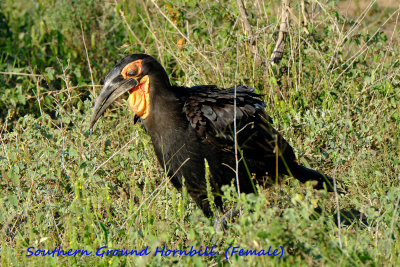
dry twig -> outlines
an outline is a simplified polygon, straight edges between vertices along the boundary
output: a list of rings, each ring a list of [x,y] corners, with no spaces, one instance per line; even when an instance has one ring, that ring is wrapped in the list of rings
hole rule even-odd
[[[81,20],[80,22],[81,30],[82,34],[82,38],[85,50],[88,63],[88,65],[91,77],[92,85],[92,89],[93,99],[95,99],[96,98],[95,87],[94,83],[93,74],[91,66],[90,61],[86,44],[84,36],[83,28]]]
[[[284,51],[286,36],[287,38],[289,19],[289,0],[283,0],[282,3],[281,20],[280,25],[280,29],[277,41],[271,56],[271,62],[277,64],[279,63],[283,56],[283,51]]]
[[[134,32],[130,26],[125,16],[123,11],[121,10],[120,9],[120,14],[129,31],[139,44],[141,48],[142,47],[146,52],[146,46],[144,44]],[[115,4],[117,5],[119,3],[115,0]]]
[[[240,14],[240,16],[244,26],[246,34],[250,37],[249,42],[251,46],[252,52],[254,54],[255,60],[255,65],[259,67],[262,63],[262,59],[258,51],[258,49],[256,43],[256,39],[253,33],[252,28],[248,19],[248,15],[243,2],[242,0],[237,0],[237,3]]]

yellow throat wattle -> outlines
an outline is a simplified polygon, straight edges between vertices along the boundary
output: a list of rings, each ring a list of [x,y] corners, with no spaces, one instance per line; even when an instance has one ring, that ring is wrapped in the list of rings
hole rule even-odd
[[[139,84],[130,90],[129,93],[130,93],[128,101],[130,107],[134,113],[143,119],[145,119],[148,117],[150,109],[150,105],[149,84],[149,78],[146,74],[140,81]]]

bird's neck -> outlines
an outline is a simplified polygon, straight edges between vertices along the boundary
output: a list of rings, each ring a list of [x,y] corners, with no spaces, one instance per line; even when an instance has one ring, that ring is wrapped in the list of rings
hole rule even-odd
[[[172,135],[178,130],[185,126],[182,124],[184,115],[182,111],[182,104],[179,97],[170,85],[153,84],[154,88],[151,88],[150,93],[154,93],[150,97],[150,113],[146,120],[142,121],[147,130],[152,137],[157,139],[162,138],[154,135],[161,133],[165,136]]]
[[[164,165],[164,160],[168,163],[168,159],[174,155],[179,148],[176,147],[181,143],[177,140],[184,140],[184,136],[187,126],[184,122],[187,121],[183,118],[182,105],[176,100],[178,99],[171,97],[155,97],[152,104],[150,114],[146,120],[141,120],[151,138],[157,156],[161,164]]]

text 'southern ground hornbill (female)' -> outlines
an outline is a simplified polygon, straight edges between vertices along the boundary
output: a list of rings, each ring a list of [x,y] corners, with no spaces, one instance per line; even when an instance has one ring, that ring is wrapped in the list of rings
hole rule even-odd
[[[234,114],[236,114],[237,141],[239,162],[238,172],[240,192],[250,193],[255,191],[254,181],[262,182],[267,176],[274,180],[277,174],[290,174],[302,182],[312,180],[316,181],[316,188],[322,189],[325,182],[328,190],[332,190],[332,179],[308,168],[298,165],[292,148],[287,142],[272,126],[272,120],[264,111],[265,104],[251,87],[236,86],[236,112],[234,104],[235,87],[227,89],[221,89],[213,85],[196,86],[191,88],[172,86],[165,70],[152,56],[144,54],[133,54],[122,59],[106,77],[104,86],[96,101],[91,122],[91,128],[112,102],[125,92],[129,92],[129,106],[140,119],[150,136],[158,159],[161,165],[166,167],[174,186],[180,190],[184,179],[189,194],[207,216],[213,216],[207,196],[207,184],[205,174],[205,160],[209,163],[210,182],[215,198],[213,202],[222,209],[221,187],[235,179],[236,159],[235,161]]]

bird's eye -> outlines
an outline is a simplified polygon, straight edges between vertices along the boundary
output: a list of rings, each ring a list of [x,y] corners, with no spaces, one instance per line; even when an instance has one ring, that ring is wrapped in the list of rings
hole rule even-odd
[[[131,70],[126,74],[129,76],[134,76],[138,75],[138,69],[137,68],[132,70]]]
[[[142,62],[141,60],[137,60],[128,64],[122,69],[121,74],[125,79],[129,77],[133,77],[131,78],[137,77],[142,74]]]

